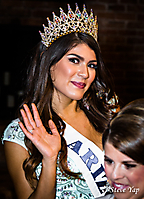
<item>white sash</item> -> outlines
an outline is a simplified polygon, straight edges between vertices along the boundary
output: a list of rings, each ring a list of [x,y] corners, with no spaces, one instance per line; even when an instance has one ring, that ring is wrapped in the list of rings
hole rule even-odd
[[[104,170],[104,152],[92,142],[82,135],[72,127],[68,124],[66,122],[66,127],[65,131],[64,136],[67,142],[68,150],[68,157],[69,157],[73,160],[85,179],[94,197],[98,198],[100,197],[105,198],[109,198],[114,197],[109,194],[106,196],[105,195],[109,188],[110,188],[108,182],[107,184],[107,179]]]

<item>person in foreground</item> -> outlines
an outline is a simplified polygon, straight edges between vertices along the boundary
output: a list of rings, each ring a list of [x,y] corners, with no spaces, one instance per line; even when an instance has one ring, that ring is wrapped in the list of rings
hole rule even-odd
[[[114,194],[116,199],[140,199],[144,198],[144,99],[140,99],[133,101],[127,105],[123,108],[121,110],[114,118],[110,123],[109,128],[104,132],[103,137],[103,145],[105,153],[105,171],[112,189],[111,189]]]
[[[113,109],[117,104],[115,94],[112,88],[109,74],[105,67],[101,57],[100,51],[97,40],[97,22],[93,15],[92,10],[89,16],[84,5],[82,13],[81,13],[77,4],[75,13],[72,10],[68,4],[68,14],[66,15],[60,7],[60,18],[53,13],[53,23],[48,19],[48,27],[44,26],[44,33],[40,32],[42,40],[38,45],[34,58],[32,60],[28,74],[25,96],[20,112],[22,117],[13,121],[5,130],[3,140],[8,168],[13,181],[17,195],[19,199],[24,199],[28,198],[32,199],[77,198],[110,198],[114,195],[107,191],[109,186],[104,170],[104,154],[102,148],[102,134],[113,115]]]

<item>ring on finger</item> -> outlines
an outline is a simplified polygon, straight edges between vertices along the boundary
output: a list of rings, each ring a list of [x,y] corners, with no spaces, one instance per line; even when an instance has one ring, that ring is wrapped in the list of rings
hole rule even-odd
[[[35,129],[32,129],[28,131],[31,133],[32,135],[32,131]]]

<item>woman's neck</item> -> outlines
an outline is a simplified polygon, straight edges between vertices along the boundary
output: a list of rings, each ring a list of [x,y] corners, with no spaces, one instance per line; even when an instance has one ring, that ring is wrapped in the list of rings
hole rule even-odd
[[[55,112],[63,119],[66,117],[66,119],[69,115],[77,113],[79,109],[77,107],[77,102],[76,100],[72,100],[67,98],[63,99],[59,99],[58,97],[56,98],[54,98],[52,102],[52,106]]]

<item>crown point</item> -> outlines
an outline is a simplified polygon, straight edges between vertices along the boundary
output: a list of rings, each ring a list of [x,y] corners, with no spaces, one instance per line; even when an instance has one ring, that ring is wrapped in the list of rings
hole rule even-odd
[[[71,21],[74,21],[76,16],[70,7],[70,6],[68,6],[68,17]],[[68,4],[69,5],[69,4]]]
[[[56,13],[52,12],[53,18],[55,18],[55,14]]]
[[[79,8],[77,2],[76,4],[75,2],[76,8],[80,9]]]
[[[63,10],[60,6],[59,10],[60,8],[60,12],[63,12]]]
[[[50,22],[50,20],[48,16],[47,19],[48,25]]]
[[[64,13],[63,9],[60,9],[60,19],[64,21],[68,20],[67,19],[67,15]]]
[[[86,9],[86,7],[84,3],[83,5],[83,9]]]
[[[67,4],[68,8],[68,12],[72,10],[71,9],[70,4]]]
[[[93,10],[91,9],[90,10],[93,14]]]
[[[77,19],[81,21],[82,16],[81,18],[81,13],[77,4],[76,3],[76,8],[75,13],[77,17]]]

